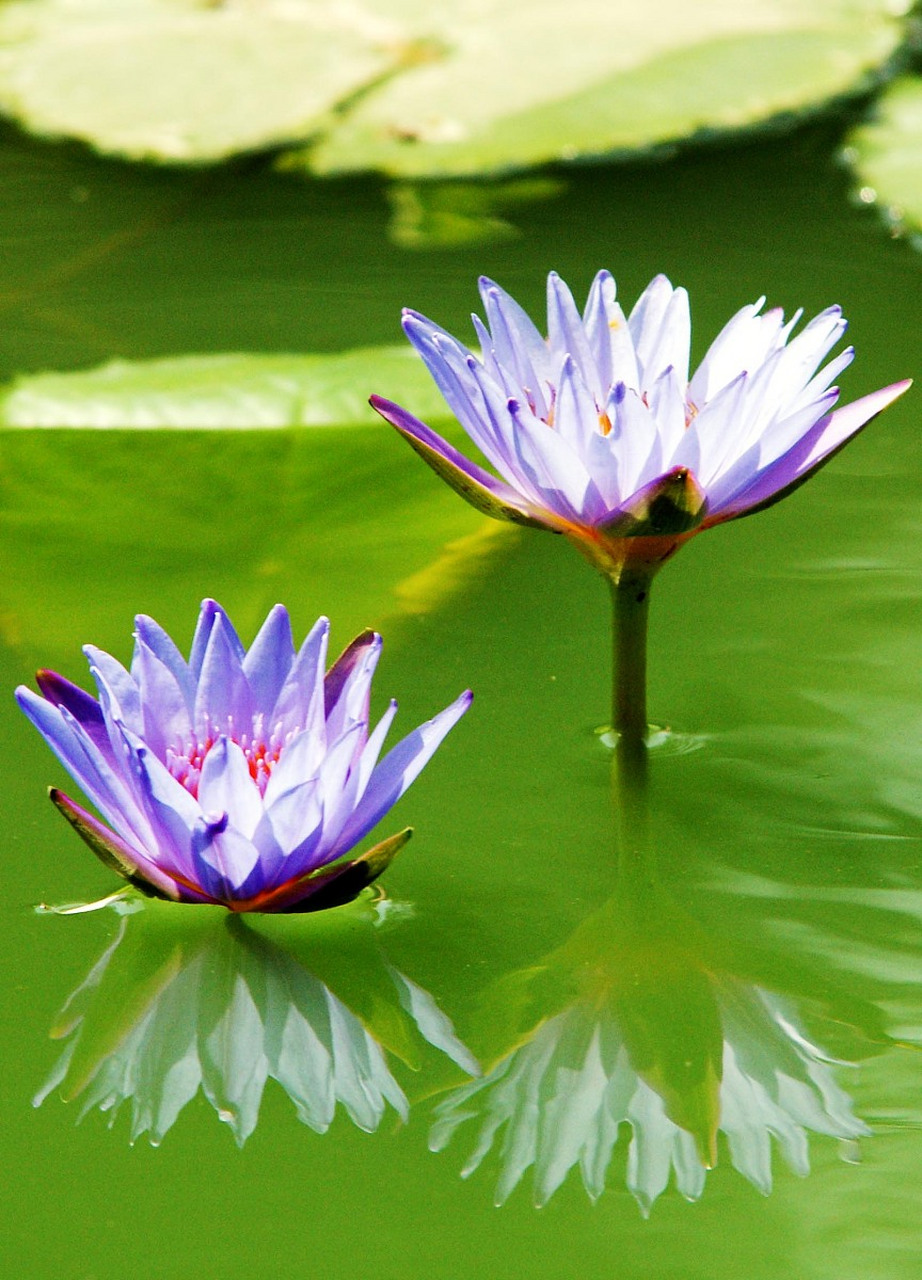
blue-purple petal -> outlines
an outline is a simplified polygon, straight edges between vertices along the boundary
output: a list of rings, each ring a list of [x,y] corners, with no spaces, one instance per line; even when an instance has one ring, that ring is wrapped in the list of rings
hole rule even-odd
[[[295,659],[295,652],[289,615],[284,606],[277,604],[271,610],[243,660],[242,667],[251,690],[255,713],[269,717],[273,711],[284,683]]]
[[[211,628],[201,667],[195,699],[194,725],[197,733],[204,736],[212,732],[226,732],[233,726],[237,732],[252,725],[254,710],[250,688],[242,667],[242,651],[233,628],[223,613],[217,613]]]
[[[366,835],[405,792],[434,754],[444,737],[465,713],[471,704],[473,695],[470,691],[466,691],[446,709],[414,731],[393,748],[374,770],[363,795],[350,818],[340,833],[337,842],[337,852],[344,853]]]
[[[165,630],[153,619],[141,613],[135,617],[135,638],[147,647],[171,673],[185,696],[188,709],[191,715],[194,704],[194,685],[189,665],[183,657],[175,643]]]

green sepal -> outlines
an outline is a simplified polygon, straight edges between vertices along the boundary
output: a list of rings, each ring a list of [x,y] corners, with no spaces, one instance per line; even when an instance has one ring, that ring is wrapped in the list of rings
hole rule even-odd
[[[286,913],[303,913],[332,908],[350,902],[366,887],[372,883],[384,872],[411,837],[413,829],[409,827],[374,846],[356,859],[325,868],[301,881],[301,886],[315,885],[306,897],[279,911]]]
[[[668,537],[687,533],[699,526],[707,514],[708,504],[706,495],[688,468],[676,467],[637,492],[612,522],[599,527],[609,536],[626,537]]]
[[[102,863],[147,896],[169,900],[174,898],[162,888],[153,884],[140,873],[136,864],[131,861],[123,843],[101,823],[94,819],[56,788],[50,787],[48,794],[53,804]]]

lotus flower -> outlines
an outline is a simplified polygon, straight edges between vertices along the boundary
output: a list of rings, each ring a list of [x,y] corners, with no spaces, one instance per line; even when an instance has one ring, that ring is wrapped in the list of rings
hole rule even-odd
[[[490,279],[479,282],[489,327],[473,317],[482,352],[480,359],[432,321],[413,311],[405,311],[403,325],[454,414],[501,480],[470,460],[405,409],[374,395],[372,404],[455,490],[486,514],[568,535],[606,573],[637,557],[656,567],[695,531],[754,512],[779,500],[813,474],[850,438],[910,385],[902,381],[834,411],[839,389],[831,385],[853,358],[852,348],[821,364],[847,328],[839,307],[828,307],[792,337],[800,312],[786,323],[779,308],[762,312],[763,301],[743,307],[722,330],[689,380],[690,315],[686,291],[657,275],[625,319],[610,273],[597,273],[582,318],[565,283],[552,271],[547,282],[548,337],[546,341],[521,307]],[[628,549],[623,540],[640,538],[653,542]]]
[[[144,615],[137,618],[131,671],[93,645],[84,648],[100,696],[97,700],[55,672],[38,672],[39,696],[23,686],[16,692],[20,705],[101,814],[103,823],[53,788],[54,803],[106,865],[149,894],[181,901],[221,904],[236,912],[310,910],[348,900],[383,870],[410,836],[409,828],[351,860],[344,858],[402,795],[470,704],[470,691],[400,742],[379,762],[383,742],[397,708],[393,701],[371,734],[368,730],[371,679],[381,650],[381,637],[369,630],[359,635],[324,675],[329,622],[321,617],[296,654],[286,609],[274,606],[248,652],[216,602],[203,602],[188,663],[159,624]]]
[[[760,510],[795,490],[910,384],[899,382],[837,410],[835,379],[854,358],[850,348],[822,364],[847,327],[838,307],[827,308],[792,337],[800,312],[786,323],[780,309],[762,312],[763,300],[740,309],[719,334],[689,380],[690,321],[687,292],[657,275],[625,319],[609,272],[596,275],[582,318],[566,285],[553,271],[548,278],[548,337],[546,341],[520,306],[491,280],[480,280],[489,329],[473,317],[482,352],[480,360],[441,327],[414,311],[405,312],[403,326],[459,422],[498,476],[470,460],[404,408],[373,395],[371,403],[449,485],[480,511],[495,517],[564,534],[610,582],[614,609],[612,728],[621,743],[643,743],[649,730],[646,709],[646,632],[651,578],[678,547],[698,530]]]

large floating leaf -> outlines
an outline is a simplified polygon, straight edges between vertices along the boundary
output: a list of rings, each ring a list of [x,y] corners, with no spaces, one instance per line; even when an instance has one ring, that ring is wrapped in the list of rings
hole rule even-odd
[[[215,160],[237,152],[294,143],[307,145],[300,161],[316,173],[375,168],[406,175],[464,174],[497,171],[553,160],[655,146],[707,130],[738,129],[784,113],[805,111],[834,96],[858,89],[891,56],[901,34],[890,0],[766,0],[748,6],[721,0],[650,0],[642,5],[624,0],[531,0],[481,0],[438,8],[418,0],[367,0],[338,6],[318,0],[30,0],[0,5],[0,106],[34,132],[82,138],[104,152],[178,162]]]
[[[922,228],[922,77],[906,76],[894,81],[876,104],[872,119],[854,129],[846,140],[845,157],[854,166],[860,199],[865,203],[878,205],[891,223],[897,227]]]
[[[360,100],[309,154],[308,163],[318,173],[372,167],[403,175],[496,171],[519,165],[646,148],[684,138],[703,130],[739,129],[784,113],[803,112],[830,98],[856,89],[893,51],[900,37],[891,6],[876,0],[815,0],[801,5],[779,0],[746,5],[714,0],[656,0],[643,4],[533,0],[524,11],[517,0],[491,0],[480,19],[444,12],[446,58],[408,68]]]
[[[399,22],[352,7],[313,3],[309,0],[230,0],[215,4],[193,0],[23,0],[0,7],[0,106],[36,133],[80,137],[104,152],[176,162],[207,161],[308,136],[316,130],[332,105],[390,69],[402,57],[402,30]]]
[[[140,362],[115,361],[90,371],[42,374],[20,378],[0,399],[0,426],[17,427],[162,428],[245,428],[368,424],[382,421],[367,402],[373,390],[412,404],[418,416],[445,418],[446,406],[415,351],[408,346],[359,349],[336,355],[282,355],[240,354],[191,356]]]

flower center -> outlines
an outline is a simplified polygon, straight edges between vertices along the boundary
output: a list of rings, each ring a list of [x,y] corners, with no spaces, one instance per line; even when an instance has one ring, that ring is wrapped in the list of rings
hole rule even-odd
[[[167,748],[165,762],[169,772],[197,799],[200,779],[206,757],[221,737],[227,738],[241,748],[248,765],[250,774],[263,796],[274,766],[277,764],[284,747],[296,730],[283,735],[279,724],[267,736],[260,716],[255,718],[250,732],[237,733],[230,718],[224,732],[210,727],[202,737],[193,733],[189,739],[179,746]]]

